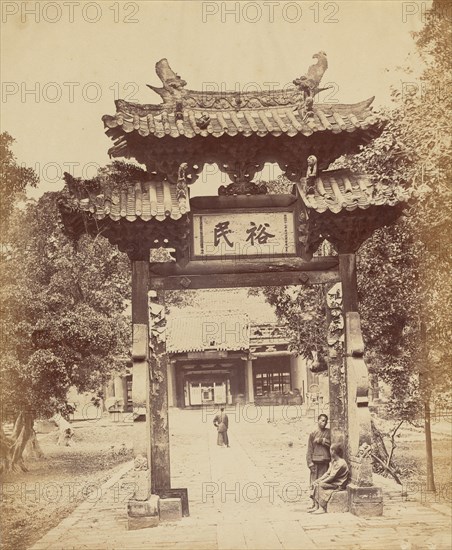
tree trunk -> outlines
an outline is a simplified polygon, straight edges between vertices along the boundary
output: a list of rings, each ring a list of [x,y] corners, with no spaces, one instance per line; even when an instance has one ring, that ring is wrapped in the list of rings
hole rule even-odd
[[[0,469],[0,474],[4,471],[8,471],[11,469],[10,464],[10,452],[13,442],[12,438],[6,435],[1,424],[0,425],[0,456],[1,460]]]
[[[23,453],[24,458],[34,458],[39,459],[44,458],[44,454],[42,450],[38,440],[36,436],[36,433],[33,428],[31,437],[27,443]]]
[[[369,373],[370,384],[370,388],[372,401],[377,401],[380,397],[379,388],[379,384],[378,375],[375,373]]]
[[[422,367],[419,374],[419,382],[421,391],[421,395],[423,395],[424,407],[424,428],[426,447],[426,467],[427,471],[426,480],[426,491],[436,491],[434,480],[433,460],[431,430],[431,419],[430,408],[431,390],[428,377],[428,361],[427,338],[427,330],[425,322],[421,320],[420,329],[420,334],[422,345]]]
[[[401,421],[394,429],[391,434],[391,451],[388,453],[383,437],[372,419],[371,423],[372,437],[372,450],[371,455],[373,459],[373,468],[374,472],[386,476],[389,474],[393,477],[398,484],[401,484],[400,479],[392,463],[393,454],[396,447],[395,440],[395,436],[404,421]]]
[[[430,403],[427,399],[424,404],[424,409],[425,413],[424,420],[425,431],[426,451],[426,466],[427,470],[426,483],[426,490],[432,492],[436,491],[434,479],[433,460],[432,446],[431,429],[431,424]]]
[[[16,420],[11,436],[7,436],[2,428],[0,434],[0,444],[2,464],[0,471],[28,471],[23,461],[24,451],[28,445],[39,457],[44,456],[36,439],[36,435],[33,428],[34,420],[32,415],[28,412],[20,412]]]

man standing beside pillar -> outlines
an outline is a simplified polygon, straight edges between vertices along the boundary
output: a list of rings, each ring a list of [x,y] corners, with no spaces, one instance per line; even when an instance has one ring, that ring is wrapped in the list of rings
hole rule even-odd
[[[328,421],[328,417],[324,414],[320,414],[318,417],[318,428],[309,435],[307,454],[307,463],[310,470],[310,486],[312,487],[314,482],[327,472],[331,458],[330,454],[331,436],[330,429],[326,428]],[[308,511],[313,511],[315,508],[314,500],[311,507]]]

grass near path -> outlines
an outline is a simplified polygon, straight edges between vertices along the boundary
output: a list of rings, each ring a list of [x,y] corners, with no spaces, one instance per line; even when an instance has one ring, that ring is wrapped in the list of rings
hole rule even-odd
[[[25,461],[30,472],[22,473],[12,473],[2,477],[0,488],[1,520],[1,550],[24,550],[39,540],[43,535],[71,513],[82,500],[100,498],[100,487],[111,475],[112,468],[132,459],[131,440],[132,423],[112,422],[103,418],[96,422],[77,422],[73,424],[75,435],[74,447],[57,446],[57,434],[53,433],[38,436],[45,458],[40,460],[32,459]]]

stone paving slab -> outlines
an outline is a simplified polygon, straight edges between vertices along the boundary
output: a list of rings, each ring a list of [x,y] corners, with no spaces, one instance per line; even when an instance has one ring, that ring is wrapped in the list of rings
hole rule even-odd
[[[246,541],[242,526],[240,523],[223,523],[218,525],[217,526],[217,542],[218,550],[237,550],[246,548]]]
[[[313,541],[305,529],[304,530],[299,521],[292,521],[288,527],[287,522],[272,522],[272,526],[280,541],[282,546],[286,550],[297,550],[301,548],[304,550],[311,550],[317,548]]]
[[[257,548],[264,550],[280,550],[284,549],[272,527],[271,523],[254,522],[244,522],[242,525],[246,543],[246,548],[252,549]]]
[[[129,483],[128,465],[118,472],[102,487],[101,498],[95,502],[85,501],[68,517],[33,546],[31,550],[240,550],[439,550],[452,550],[451,518],[444,506],[439,510],[425,506],[413,500],[401,498],[394,486],[386,483],[384,517],[366,518],[345,514],[312,515],[305,512],[310,502],[307,495],[308,475],[303,456],[292,454],[282,446],[280,451],[267,452],[255,447],[253,437],[255,426],[247,424],[235,426],[231,434],[231,449],[221,449],[216,446],[216,435],[210,423],[202,423],[193,411],[175,411],[170,418],[172,432],[177,443],[171,450],[173,486],[188,487],[191,516],[176,523],[164,523],[155,528],[127,532],[126,504],[129,492],[121,492],[121,483]],[[280,489],[291,483],[299,483],[300,497],[292,501]],[[272,499],[265,491],[269,482],[280,484]],[[276,437],[274,427],[260,426],[261,431],[269,430],[268,437]],[[282,468],[275,465],[275,460],[286,461],[291,467]],[[206,484],[217,490],[214,494],[205,495]],[[253,487],[262,489],[262,495],[257,500]]]

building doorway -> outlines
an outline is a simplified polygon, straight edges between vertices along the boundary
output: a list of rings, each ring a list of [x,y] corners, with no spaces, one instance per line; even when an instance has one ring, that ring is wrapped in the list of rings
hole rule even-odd
[[[185,406],[213,405],[228,404],[232,402],[232,400],[227,398],[230,397],[230,382],[228,378],[215,381],[209,380],[198,381],[194,380],[186,380],[185,395],[186,395]]]

